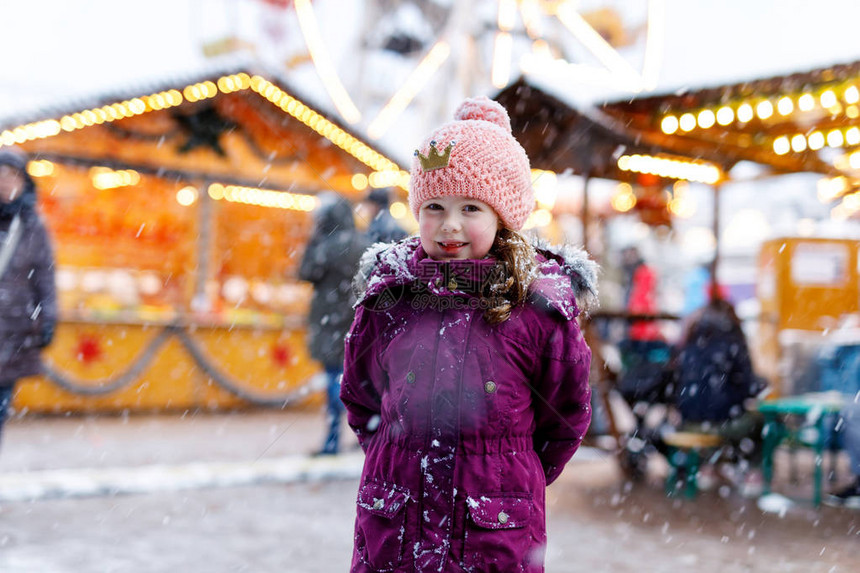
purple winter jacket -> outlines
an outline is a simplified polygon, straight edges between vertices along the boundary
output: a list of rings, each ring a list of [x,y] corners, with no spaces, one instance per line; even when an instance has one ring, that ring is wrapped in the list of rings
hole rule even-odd
[[[561,254],[538,248],[538,273],[531,285],[529,302],[515,308],[510,319],[498,325],[487,324],[474,287],[497,264],[491,259],[445,262],[429,259],[416,237],[395,244],[374,247],[366,253],[358,281],[366,281],[358,300],[355,320],[346,340],[345,370],[340,394],[366,457],[358,494],[352,572],[388,571],[477,571],[486,572],[543,571],[545,544],[545,486],[555,480],[580,444],[591,420],[589,376],[591,353],[579,329],[577,296],[595,292],[596,266],[583,251],[569,248]]]

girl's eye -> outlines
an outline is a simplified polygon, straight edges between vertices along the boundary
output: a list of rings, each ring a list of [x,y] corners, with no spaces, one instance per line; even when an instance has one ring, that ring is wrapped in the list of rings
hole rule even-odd
[[[441,210],[443,209],[441,205],[436,203],[430,203],[425,206],[425,209],[430,210]]]
[[[469,212],[476,212],[480,211],[479,207],[475,205],[465,205],[463,208],[464,211]]]

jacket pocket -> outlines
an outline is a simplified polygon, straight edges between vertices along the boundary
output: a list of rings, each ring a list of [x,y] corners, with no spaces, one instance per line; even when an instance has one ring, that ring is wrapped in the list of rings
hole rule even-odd
[[[376,482],[368,482],[361,486],[358,495],[355,541],[357,551],[364,562],[376,571],[392,571],[402,562],[405,519],[405,507],[410,495],[405,489],[391,484]]]
[[[532,495],[525,493],[505,493],[467,497],[467,514],[461,566],[466,570],[485,571],[523,571],[526,564],[534,548],[530,540],[530,527],[533,517],[533,506]],[[488,556],[493,556],[492,560],[488,562]]]

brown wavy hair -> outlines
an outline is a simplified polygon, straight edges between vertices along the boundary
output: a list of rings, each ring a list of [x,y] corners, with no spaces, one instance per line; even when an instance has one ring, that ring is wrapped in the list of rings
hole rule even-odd
[[[501,263],[495,266],[494,271],[484,284],[481,295],[486,307],[483,317],[490,324],[499,324],[509,319],[514,307],[524,302],[527,296],[529,287],[534,277],[537,266],[534,248],[521,234],[503,227],[498,230],[490,252]]]

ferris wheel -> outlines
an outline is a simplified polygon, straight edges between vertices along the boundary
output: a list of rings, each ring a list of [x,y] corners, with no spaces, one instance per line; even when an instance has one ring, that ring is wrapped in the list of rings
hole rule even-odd
[[[451,109],[465,97],[493,93],[525,74],[538,80],[558,84],[572,93],[613,93],[620,97],[654,89],[662,60],[665,0],[632,1],[628,0],[370,0],[344,3],[333,0],[233,0],[227,4],[235,21],[238,1],[241,8],[256,11],[255,22],[238,33],[237,47],[250,47],[256,56],[282,69],[286,76],[323,94],[346,123],[361,128],[371,140],[396,140],[404,123],[420,133],[449,118]]]

